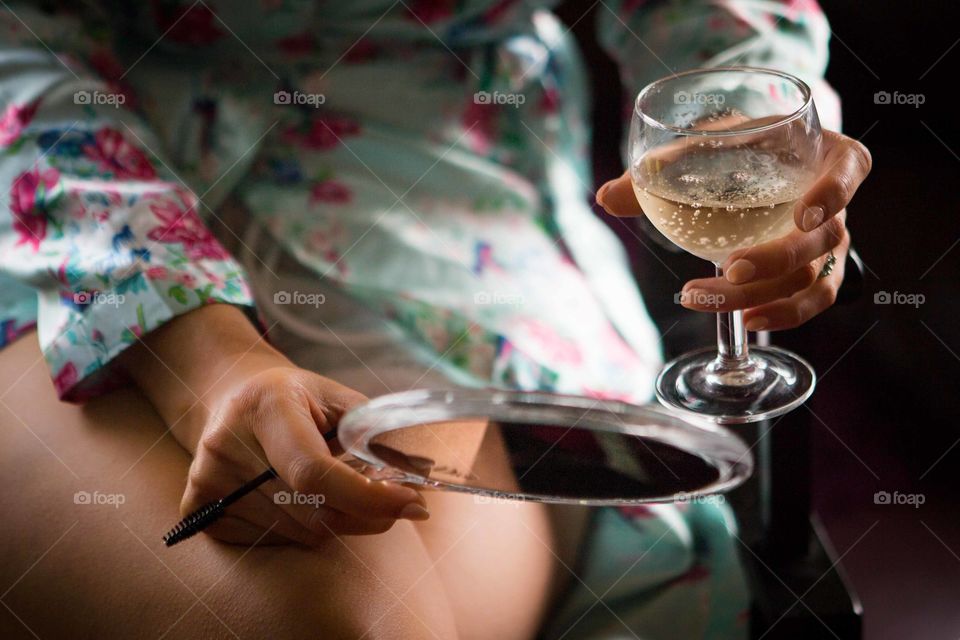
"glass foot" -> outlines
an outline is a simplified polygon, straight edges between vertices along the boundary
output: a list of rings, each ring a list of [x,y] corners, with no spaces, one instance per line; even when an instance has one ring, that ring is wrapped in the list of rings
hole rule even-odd
[[[816,375],[812,367],[805,361],[791,352],[774,347],[760,347],[751,345],[747,362],[743,365],[732,369],[720,364],[716,349],[710,348],[686,353],[666,365],[657,378],[656,393],[659,401],[669,408],[694,414],[703,419],[722,424],[735,424],[753,422],[781,415],[799,406],[811,395],[815,387]]]

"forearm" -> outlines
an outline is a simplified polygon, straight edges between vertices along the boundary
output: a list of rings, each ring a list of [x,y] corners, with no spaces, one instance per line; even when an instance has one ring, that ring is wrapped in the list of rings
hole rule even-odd
[[[196,309],[174,319],[150,333],[121,356],[120,363],[135,385],[141,389],[183,446],[193,453],[201,430],[210,417],[211,407],[221,392],[229,387],[229,382],[249,369],[288,363],[284,356],[266,342],[241,309],[231,305],[213,304]]]

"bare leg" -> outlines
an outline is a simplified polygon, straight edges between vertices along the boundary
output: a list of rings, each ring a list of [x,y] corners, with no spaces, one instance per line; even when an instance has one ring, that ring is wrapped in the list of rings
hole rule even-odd
[[[548,527],[543,509],[535,505],[475,505],[469,496],[429,494],[432,519],[420,526],[404,520],[380,536],[332,538],[323,548],[229,546],[201,536],[173,549],[164,549],[159,537],[179,516],[178,508],[189,460],[142,397],[132,390],[115,392],[82,408],[57,402],[33,334],[0,351],[0,448],[3,452],[0,542],[0,637],[219,637],[428,638],[523,638],[532,636],[544,608],[552,560]],[[77,491],[89,493],[91,504],[76,504]]]

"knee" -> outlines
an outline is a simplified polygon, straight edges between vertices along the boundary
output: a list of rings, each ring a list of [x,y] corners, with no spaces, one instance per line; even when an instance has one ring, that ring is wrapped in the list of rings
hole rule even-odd
[[[226,611],[233,611],[238,618],[236,633],[242,637],[277,637],[301,639],[390,640],[418,640],[435,637],[454,640],[458,637],[453,617],[442,588],[431,579],[427,563],[409,574],[409,580],[397,580],[396,569],[406,564],[400,559],[386,567],[377,557],[369,557],[360,550],[349,549],[344,542],[334,541],[338,548],[310,550],[295,548],[263,550],[285,558],[281,566],[268,569],[273,578],[253,584],[239,575],[223,593],[230,593],[231,587],[240,598],[222,605]],[[396,556],[402,556],[403,550],[395,549]],[[224,619],[230,625],[229,613]]]

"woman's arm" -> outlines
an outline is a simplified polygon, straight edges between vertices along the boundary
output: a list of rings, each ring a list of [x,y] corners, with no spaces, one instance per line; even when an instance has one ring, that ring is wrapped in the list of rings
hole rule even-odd
[[[187,313],[149,333],[121,355],[118,361],[126,375],[143,391],[182,446],[191,453],[195,453],[203,428],[212,417],[213,407],[229,389],[230,383],[243,376],[256,366],[275,366],[279,363],[292,367],[288,360],[268,344],[242,311],[230,305],[214,304]]]
[[[134,98],[84,65],[114,58],[105,44],[90,37],[74,17],[48,14],[22,3],[0,13],[0,193],[0,280],[0,322],[23,327],[36,321],[41,345],[59,396],[74,402],[96,395],[121,381],[111,362],[143,336],[177,316],[216,301],[250,307],[253,303],[241,269],[200,220],[202,202],[152,154],[158,146],[145,124],[128,108]]]
[[[741,65],[773,68],[793,74],[811,86],[824,128],[840,130],[840,104],[835,92],[823,79],[829,58],[828,47],[831,32],[826,18],[816,1],[771,0],[613,0],[597,6],[597,38],[607,53],[617,62],[628,103],[645,86],[656,79],[692,68]]]

